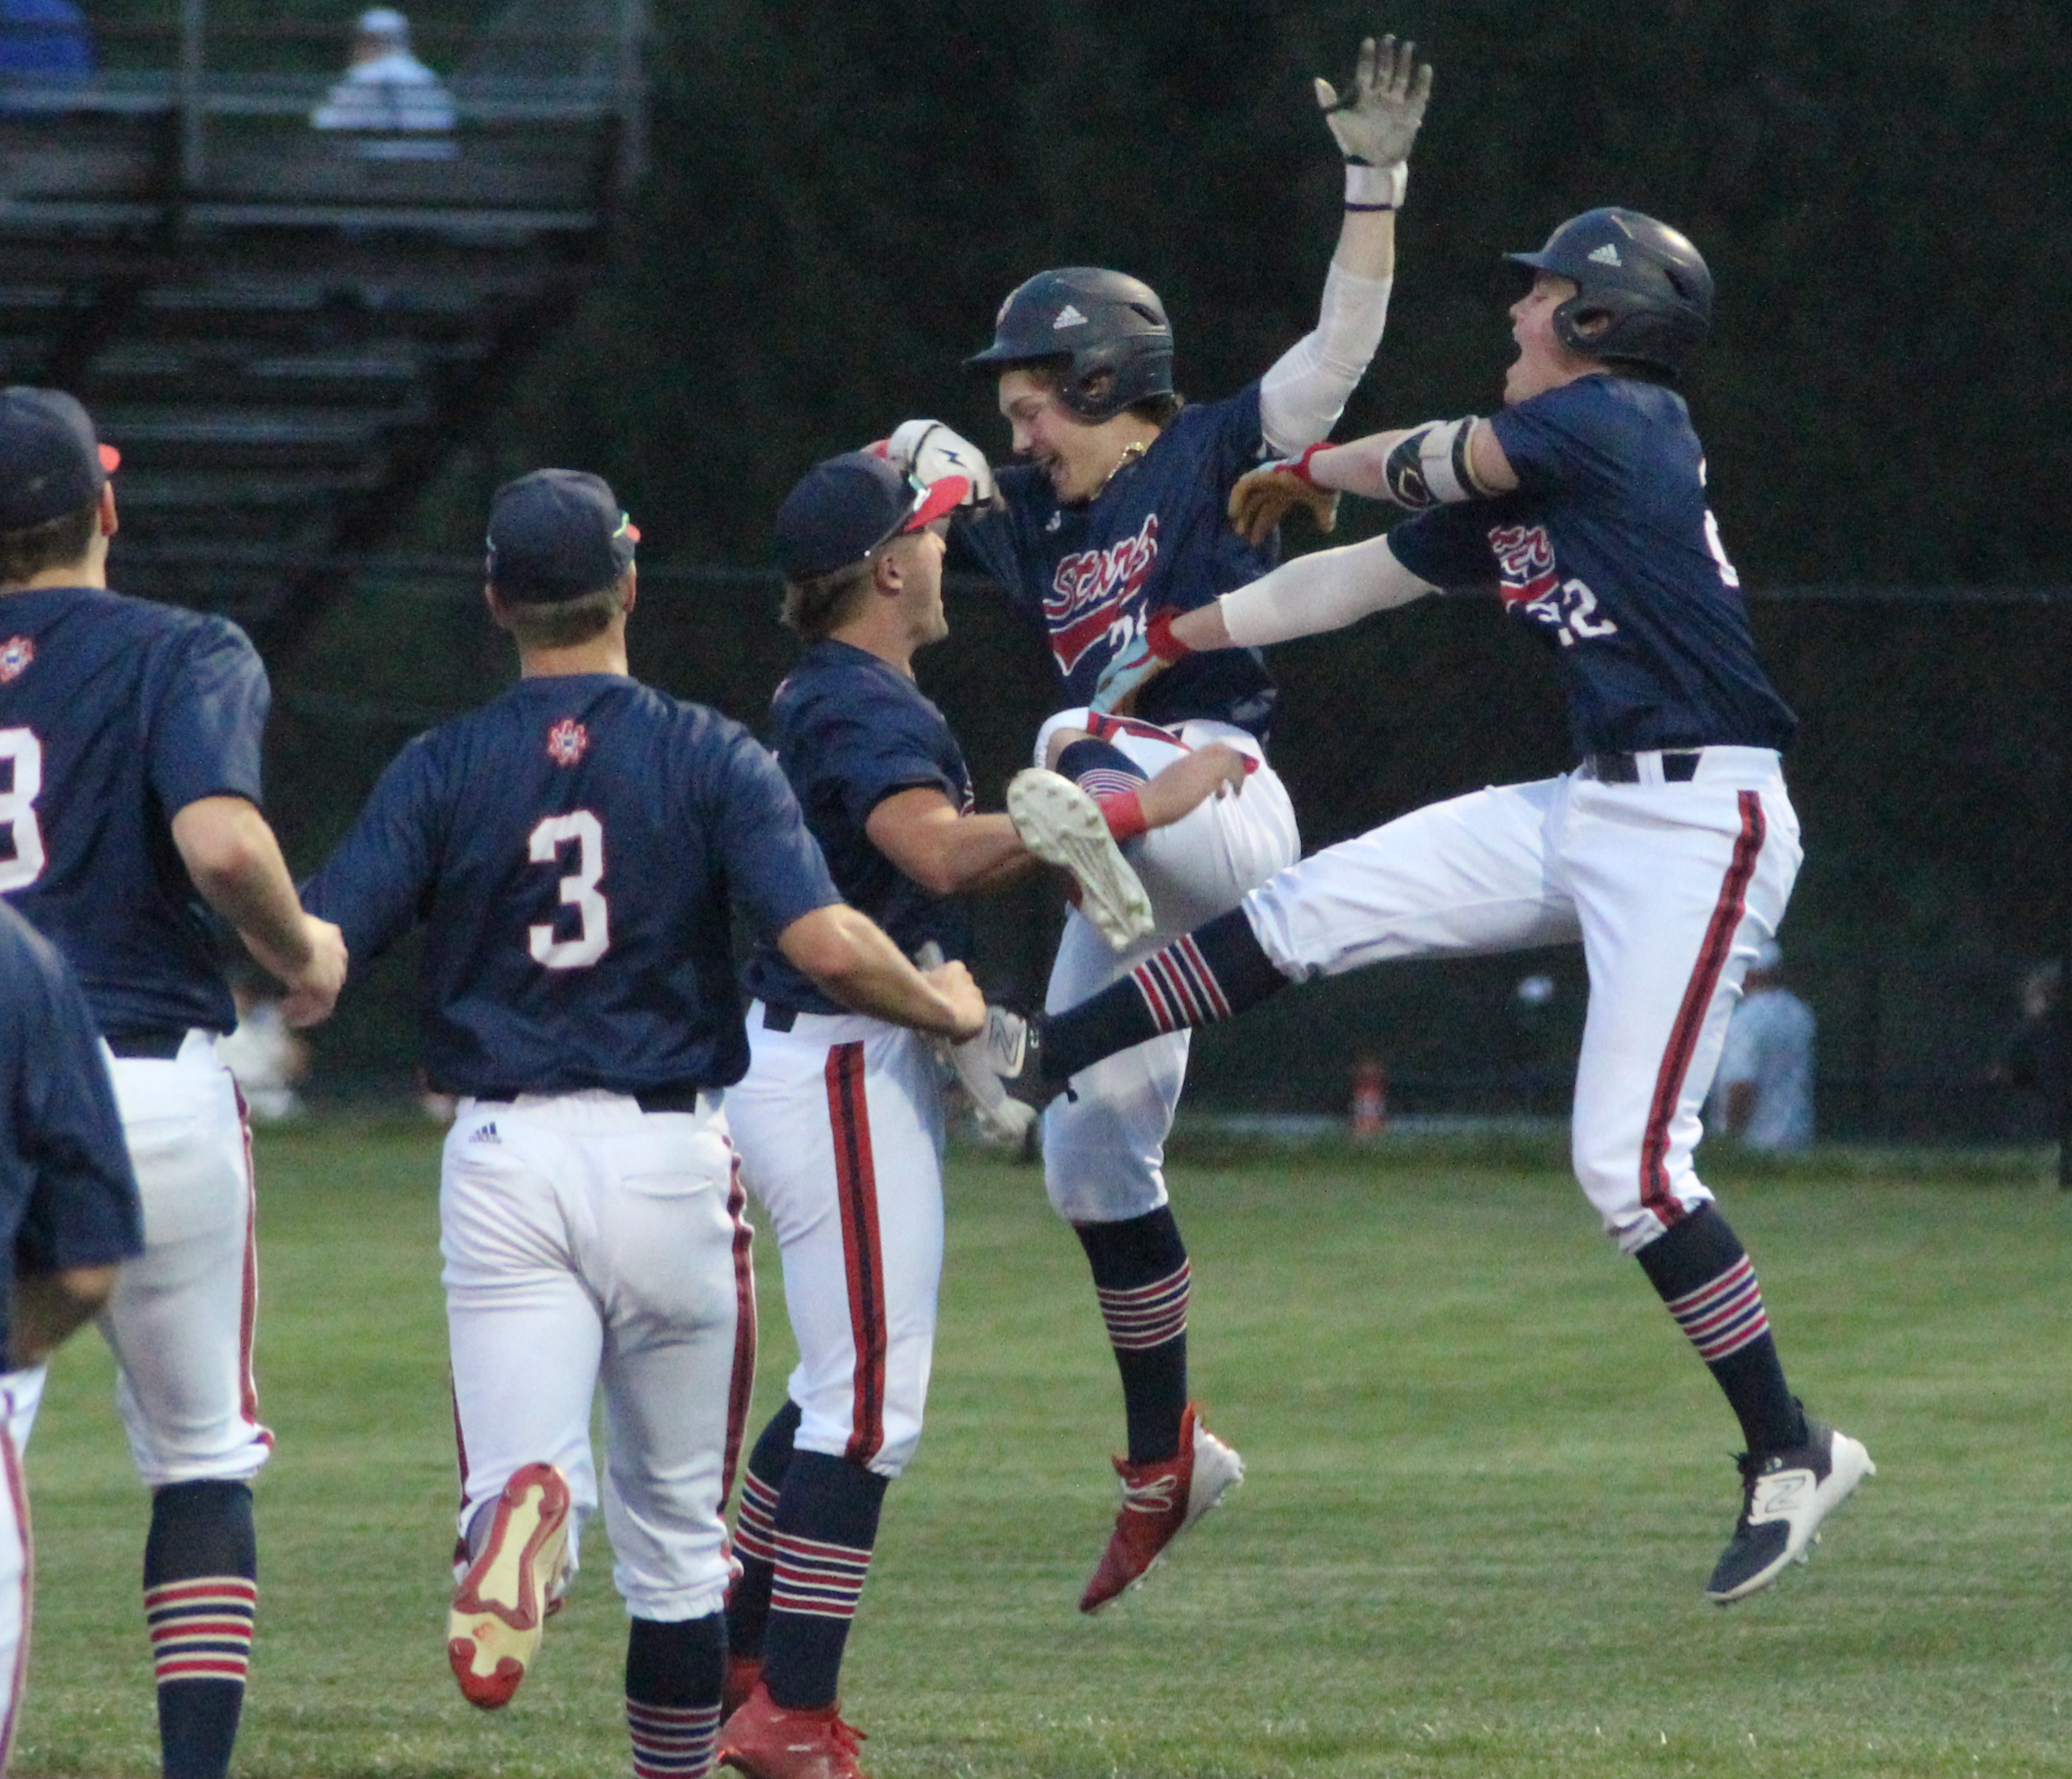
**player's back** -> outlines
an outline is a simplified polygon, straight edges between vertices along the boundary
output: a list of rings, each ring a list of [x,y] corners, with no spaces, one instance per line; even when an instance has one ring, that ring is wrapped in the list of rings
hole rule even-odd
[[[33,589],[0,596],[0,764],[11,774],[0,796],[0,890],[67,954],[104,1032],[230,1029],[236,1021],[202,908],[172,838],[171,819],[188,804],[213,794],[260,799],[260,743],[269,700],[264,670],[244,634],[227,621],[89,587]]]
[[[436,1087],[475,1096],[727,1085],[747,1066],[731,950],[730,897],[739,896],[772,928],[836,898],[774,763],[739,724],[611,673],[526,678],[489,706],[418,738],[389,769],[348,840],[306,891],[307,906],[342,924],[357,968],[421,918],[426,927],[419,979],[427,1071]]]

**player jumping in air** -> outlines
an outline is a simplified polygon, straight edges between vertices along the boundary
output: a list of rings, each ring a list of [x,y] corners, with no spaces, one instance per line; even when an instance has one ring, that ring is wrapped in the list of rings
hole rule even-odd
[[[882,1497],[917,1450],[929,1374],[943,1250],[943,1067],[921,1035],[832,1001],[767,940],[748,964],[750,1068],[727,1103],[747,1186],[768,1210],[781,1247],[786,1303],[800,1353],[784,1404],[757,1440],[745,1475],[735,1549],[745,1570],[729,1599],[729,1698],[741,1704],[722,1730],[721,1759],[758,1779],[837,1779],[859,1771],[838,1707],[838,1681],[849,1626],[871,1564]],[[816,465],[790,492],[776,517],[777,552],[786,578],[783,620],[807,645],[773,702],[777,756],[842,893],[911,954],[964,955],[970,934],[959,894],[1014,882],[1037,864],[1008,815],[978,814],[962,752],[942,714],[914,684],[913,656],[949,634],[942,600],[943,534],[965,484],[952,476],[919,491],[882,457],[859,451]],[[1100,912],[1123,944],[1149,929],[1149,907],[1091,795],[1061,777],[1033,769],[1017,778],[1010,801],[1042,804],[1051,835],[1071,833],[1082,907]],[[1215,745],[1189,753],[1136,794],[1148,825],[1162,827],[1245,776],[1245,756]]]
[[[1037,1018],[1025,1034],[996,1019],[997,1064],[1011,1090],[1041,1101],[1104,1056],[1252,1005],[1289,983],[1397,958],[1495,951],[1581,940],[1591,987],[1573,1107],[1573,1165],[1607,1233],[1638,1262],[1728,1396],[1746,1437],[1741,1513],[1705,1591],[1724,1604],[1771,1585],[1873,1467],[1863,1445],[1807,1415],[1787,1386],[1751,1262],[1693,1169],[1702,1107],[1745,970],[1778,926],[1802,854],[1779,761],[1796,722],[1758,665],[1737,580],[1706,501],[1703,455],[1674,379],[1710,325],[1713,281],[1696,249],[1677,231],[1632,211],[1600,208],[1563,224],[1541,252],[1509,256],[1532,280],[1510,311],[1517,348],[1499,413],[1388,432],[1256,471],[1235,492],[1233,518],[1256,532],[1288,508],[1341,490],[1394,500],[1417,512],[1381,538],[1303,558],[1196,612],[1160,620],[1110,671],[1110,690],[1145,682],[1201,656],[1328,630],[1441,589],[1495,584],[1507,612],[1547,645],[1562,671],[1577,766],[1559,779],[1483,790],[1411,813],[1297,865],[1078,1008]]]
[[[1364,43],[1353,87],[1342,98],[1320,80],[1317,97],[1345,160],[1345,208],[1317,326],[1255,382],[1226,400],[1188,405],[1173,390],[1173,332],[1151,288],[1116,271],[1077,268],[1039,273],[1011,293],[999,312],[994,343],[969,362],[993,378],[1019,461],[991,481],[978,450],[931,421],[908,422],[888,441],[895,460],[925,481],[952,472],[973,478],[977,496],[952,538],[1046,633],[1069,701],[1038,735],[1035,758],[1112,801],[1111,820],[1150,897],[1159,933],[1170,937],[1223,910],[1300,855],[1296,822],[1283,786],[1264,758],[1276,693],[1256,650],[1200,655],[1144,688],[1129,718],[1093,708],[1101,675],[1151,622],[1202,607],[1272,568],[1273,545],[1232,532],[1223,509],[1236,481],[1266,455],[1297,453],[1326,435],[1379,346],[1394,269],[1394,220],[1432,81],[1408,44]],[[1178,1030],[1085,1072],[1043,1120],[1044,1173],[1051,1206],[1080,1236],[1122,1380],[1128,1442],[1116,1526],[1080,1602],[1093,1612],[1129,1587],[1242,1474],[1239,1456],[1208,1432],[1188,1395],[1185,1334],[1191,1270],[1162,1175],[1163,1149],[1185,1073],[1187,1034]],[[1254,768],[1240,795],[1215,800],[1161,834],[1143,836],[1126,792],[1194,748],[1217,741],[1245,752]],[[1051,1007],[1071,1005],[1129,969],[1142,951],[1118,960],[1077,913],[1068,918],[1046,995]]]
[[[223,1779],[235,1745],[258,1596],[252,1481],[269,1458],[273,1435],[259,1422],[251,1363],[256,1287],[249,1135],[234,1080],[213,1046],[236,1023],[233,1000],[198,897],[233,924],[255,959],[288,985],[288,1017],[302,1024],[328,1013],[347,966],[337,929],[306,917],[261,805],[260,747],[270,697],[263,665],[244,634],[226,620],[122,596],[106,588],[107,549],[117,527],[114,449],[99,444],[86,412],[61,391],[17,388],[0,392],[0,756],[9,774],[0,803],[0,891],[59,948],[75,972],[103,1038],[143,1206],[146,1252],[124,1269],[100,1324],[121,1368],[117,1401],[134,1461],[152,1497],[143,1581],[166,1779]]]
[[[602,1387],[609,1447],[602,1503],[630,1616],[625,1702],[638,1779],[701,1779],[710,1770],[722,1693],[728,1556],[722,1519],[752,1382],[754,1312],[743,1201],[720,1101],[748,1063],[728,920],[733,907],[821,992],[885,1020],[962,1038],[982,1023],[984,1005],[961,964],[921,974],[867,918],[843,905],[775,762],[741,726],[629,678],[625,629],[635,598],[634,529],[598,477],[550,469],[499,490],[490,517],[487,602],[517,644],[522,678],[499,699],[414,741],[387,770],[349,836],[309,888],[311,905],[335,913],[364,961],[424,920],[420,1008],[429,1081],[460,1101],[443,1160],[440,1210],[455,1411],[465,1471],[448,1653],[463,1694],[485,1709],[507,1702],[537,1651],[544,1616],[574,1567],[578,1531],[600,1501],[589,1438],[592,1400]]]

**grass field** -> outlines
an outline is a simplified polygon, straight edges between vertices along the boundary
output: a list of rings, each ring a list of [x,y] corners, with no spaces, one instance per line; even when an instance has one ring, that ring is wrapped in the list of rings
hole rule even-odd
[[[1797,1387],[1871,1447],[1880,1472],[1831,1523],[1817,1560],[1756,1601],[1722,1612],[1699,1592],[1733,1519],[1732,1421],[1634,1267],[1609,1251],[1551,1156],[1497,1149],[1202,1150],[1173,1180],[1195,1264],[1195,1384],[1251,1467],[1249,1481],[1137,1594],[1092,1622],[1074,1604],[1112,1514],[1115,1388],[1076,1242],[1048,1216],[1036,1175],[967,1154],[953,1164],[949,1270],[928,1434],[913,1471],[892,1491],[845,1681],[877,1779],[917,1776],[1502,1776],[2072,1774],[2072,1494],[2067,1487],[2072,1201],[2022,1166],[1911,1167],[1845,1159],[1727,1180],[1727,1208],[1756,1255]],[[513,1707],[489,1717],[459,1700],[441,1649],[454,1479],[434,1250],[436,1137],[417,1127],[352,1124],[269,1136],[260,1144],[263,1409],[280,1443],[260,1488],[261,1623],[237,1771],[248,1775],[601,1775],[629,1771],[618,1699],[625,1626],[599,1537],[576,1596]],[[90,1335],[59,1355],[30,1456],[39,1581],[31,1688],[14,1772],[142,1777],[157,1759],[137,1585],[146,1509],[109,1406],[110,1362]],[[777,1400],[790,1352],[767,1240],[758,1416]]]

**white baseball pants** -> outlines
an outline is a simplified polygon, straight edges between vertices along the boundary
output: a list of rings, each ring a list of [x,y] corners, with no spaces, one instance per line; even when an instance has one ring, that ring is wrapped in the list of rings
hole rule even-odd
[[[1152,900],[1155,933],[1124,954],[1116,954],[1075,909],[1069,914],[1046,992],[1046,1011],[1074,1005],[1123,975],[1166,941],[1238,905],[1247,893],[1300,857],[1299,834],[1286,789],[1250,733],[1223,723],[1197,720],[1174,733],[1129,722],[1108,738],[1151,777],[1193,748],[1221,740],[1259,761],[1238,794],[1207,800],[1182,820],[1137,838],[1123,849]],[[1146,1215],[1167,1203],[1162,1154],[1184,1083],[1190,1035],[1182,1030],[1106,1059],[1074,1077],[1075,1098],[1060,1098],[1043,1114],[1043,1147],[1046,1190],[1056,1213],[1072,1223],[1122,1221]],[[1082,707],[1050,717],[1037,737],[1035,758],[1041,764],[1057,728],[1087,727],[1090,713]]]
[[[522,1465],[551,1462],[568,1477],[575,1508],[568,1564],[573,1572],[579,1531],[600,1504],[589,1434],[593,1397],[603,1387],[607,1452],[602,1508],[615,1557],[614,1583],[632,1616],[667,1622],[719,1612],[729,1578],[721,1512],[745,1416],[753,1365],[754,1296],[741,1193],[717,1095],[696,1112],[645,1113],[626,1096],[590,1092],[497,1102],[463,1099],[445,1148],[440,1209],[455,1411],[464,1480],[460,1533]]]
[[[768,1030],[760,1001],[747,1019],[753,1059],[748,1074],[727,1096],[729,1120],[749,1189],[767,1211],[779,1244],[787,1308],[801,1357],[787,1388],[802,1413],[794,1447],[853,1460],[887,1478],[899,1476],[919,1441],[931,1368],[943,1240],[943,1178],[944,1071],[924,1036],[860,1015],[795,1015],[789,1031]]]
[[[1246,899],[1247,918],[1270,959],[1292,978],[1338,974],[1391,959],[1495,952],[1581,939],[1591,990],[1576,1084],[1571,1143],[1576,1175],[1622,1251],[1632,1252],[1660,1235],[1671,1220],[1710,1199],[1692,1166],[1702,1103],[1717,1065],[1729,1015],[1756,948],[1776,932],[1802,859],[1798,826],[1774,751],[1716,746],[1704,749],[1692,782],[1663,782],[1658,755],[1638,755],[1643,783],[1609,784],[1576,776],[1483,790],[1418,810],[1303,861]]]
[[[41,1365],[0,1375],[0,1776],[6,1772],[19,1713],[28,1660],[33,1567],[28,1504],[22,1462],[44,1384],[46,1369]]]
[[[136,1468],[150,1488],[199,1480],[248,1480],[267,1462],[274,1437],[259,1421],[251,1358],[258,1284],[249,1136],[234,1077],[216,1057],[213,1035],[195,1029],[174,1059],[106,1057],[143,1211],[144,1252],[122,1267],[113,1294],[97,1322],[118,1360],[117,1404]]]

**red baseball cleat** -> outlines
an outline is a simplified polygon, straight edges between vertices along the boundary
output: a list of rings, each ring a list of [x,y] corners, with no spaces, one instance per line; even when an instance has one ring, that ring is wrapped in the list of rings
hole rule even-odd
[[[536,1654],[566,1550],[571,1499],[565,1477],[555,1466],[542,1463],[523,1466],[511,1477],[496,1504],[488,1537],[455,1588],[449,1622],[449,1659],[465,1698],[481,1709],[499,1709],[512,1699]]]
[[[1189,1404],[1182,1421],[1179,1453],[1172,1459],[1142,1464],[1113,1460],[1121,1483],[1122,1502],[1113,1535],[1081,1599],[1081,1611],[1096,1612],[1143,1580],[1175,1538],[1221,1501],[1229,1488],[1243,1478],[1243,1462],[1238,1454],[1201,1425],[1195,1405]]]
[[[724,1724],[743,1705],[762,1680],[764,1665],[761,1657],[735,1656],[730,1653],[722,1684],[721,1723]]]
[[[809,1710],[793,1710],[777,1705],[759,1680],[747,1699],[723,1725],[716,1763],[756,1779],[868,1779],[856,1761],[858,1746],[864,1735],[841,1720],[838,1704]]]

